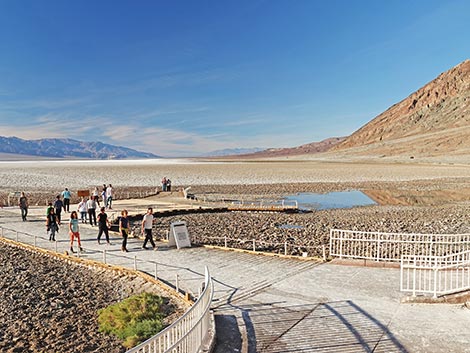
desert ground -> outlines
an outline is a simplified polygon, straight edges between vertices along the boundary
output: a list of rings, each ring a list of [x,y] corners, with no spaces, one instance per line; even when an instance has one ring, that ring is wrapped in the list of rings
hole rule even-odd
[[[361,190],[378,204],[372,206],[326,210],[297,214],[237,212],[166,217],[161,219],[160,229],[167,229],[171,221],[186,220],[195,243],[213,244],[220,245],[220,237],[227,236],[243,240],[256,240],[279,244],[289,241],[294,255],[307,251],[312,256],[320,256],[322,245],[328,244],[329,229],[333,228],[369,231],[426,233],[470,233],[470,165],[460,164],[419,164],[415,162],[387,163],[320,160],[212,161],[196,160],[139,160],[135,161],[42,161],[0,162],[0,177],[2,184],[0,199],[6,205],[8,193],[14,191],[26,191],[33,205],[44,205],[66,186],[74,192],[81,189],[91,189],[104,183],[113,185],[117,198],[138,197],[140,191],[155,192],[164,176],[172,180],[173,191],[189,186],[198,197],[218,197],[255,200],[276,198],[301,192],[323,193],[332,191]],[[299,226],[291,229],[279,228],[283,223]],[[140,225],[138,220],[134,227],[139,233]],[[163,237],[162,231],[157,229],[156,233]]]
[[[253,199],[274,198],[300,192],[322,193],[331,191],[360,190],[376,201],[377,205],[344,209],[335,209],[293,214],[252,212],[227,212],[160,217],[154,233],[161,238],[171,222],[185,219],[194,244],[222,245],[224,235],[240,240],[235,243],[230,240],[230,246],[250,248],[251,239],[276,244],[289,243],[289,255],[300,255],[305,252],[310,256],[322,256],[322,246],[328,244],[329,229],[336,228],[372,231],[428,233],[470,233],[470,165],[460,164],[377,163],[325,161],[226,161],[165,160],[115,161],[44,161],[0,162],[0,201],[5,205],[10,192],[25,191],[32,204],[42,206],[66,187],[74,192],[112,183],[118,197],[136,197],[143,191],[154,193],[164,175],[172,180],[173,190],[191,186],[191,190],[199,197],[205,196]],[[6,314],[1,324],[11,328],[4,333],[4,349],[39,350],[39,346],[20,346],[10,339],[19,331],[27,331],[27,319],[34,301],[27,301],[31,304],[0,308],[7,313],[15,311],[19,321]],[[4,253],[22,265],[11,266],[9,283],[13,283],[15,276],[26,274],[34,267],[51,265],[30,256],[20,261],[18,251],[9,251]],[[100,341],[99,335],[83,334],[90,341],[81,343],[84,352],[91,346],[98,347],[109,341]],[[50,344],[70,336],[70,330],[57,333],[45,330],[44,334]],[[15,295],[23,297],[35,280],[20,282],[26,286],[14,286]],[[51,272],[43,281],[50,282],[50,288],[56,288],[57,278],[64,274]],[[92,275],[82,274],[92,282],[87,287],[99,286]],[[265,251],[282,252],[283,247],[269,246]],[[139,232],[141,221],[134,221],[134,231]],[[46,315],[55,308],[43,305]],[[292,228],[279,228],[281,224],[296,225]],[[122,350],[117,343],[113,343],[114,351]],[[153,197],[164,199],[167,195],[161,193]],[[96,306],[104,305],[98,295]],[[115,297],[107,297],[108,302],[116,301]],[[71,309],[80,306],[70,304]],[[55,324],[51,321],[48,327]],[[178,191],[173,196],[178,197]]]

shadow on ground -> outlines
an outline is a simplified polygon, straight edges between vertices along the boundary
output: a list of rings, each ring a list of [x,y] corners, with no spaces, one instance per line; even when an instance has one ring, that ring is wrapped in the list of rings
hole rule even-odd
[[[305,305],[283,306],[279,304],[256,304],[240,305],[236,308],[231,308],[237,312],[228,316],[229,310],[222,309],[216,314],[217,334],[218,338],[215,352],[246,352],[250,353],[261,352],[271,353],[306,352],[392,352],[408,353],[407,349],[393,336],[388,327],[351,301],[338,301]],[[241,334],[237,326],[237,322],[245,327],[246,335]]]

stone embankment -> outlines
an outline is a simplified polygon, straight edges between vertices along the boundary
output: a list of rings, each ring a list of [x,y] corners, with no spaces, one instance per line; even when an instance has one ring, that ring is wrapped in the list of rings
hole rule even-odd
[[[102,352],[106,353],[125,352],[119,340],[98,332],[97,310],[135,294],[145,291],[161,294],[157,286],[146,282],[139,277],[118,276],[112,272],[100,269],[90,269],[74,264],[67,263],[58,259],[6,244],[0,242],[0,267],[1,271],[0,282],[0,352]],[[176,305],[173,299],[166,299],[168,313],[175,312]],[[173,319],[179,312],[174,314],[169,319]]]

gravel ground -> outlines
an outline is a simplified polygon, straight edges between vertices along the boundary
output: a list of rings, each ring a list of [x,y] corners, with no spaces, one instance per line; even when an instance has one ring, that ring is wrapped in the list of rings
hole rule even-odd
[[[118,339],[98,332],[97,310],[137,293],[144,292],[162,293],[156,285],[147,283],[139,277],[119,276],[104,270],[89,269],[37,253],[5,244],[0,242],[0,267],[1,271],[0,282],[0,352],[126,352]],[[167,320],[170,321],[181,314],[181,309],[177,309],[181,302],[166,298],[166,311],[170,315]]]
[[[158,237],[165,237],[172,222],[179,221],[187,221],[188,230],[194,244],[224,245],[224,236],[237,240],[229,241],[229,246],[237,248],[252,249],[252,240],[255,239],[259,242],[278,244],[278,246],[266,245],[257,249],[279,253],[284,253],[284,242],[288,242],[288,253],[294,255],[300,255],[305,251],[311,256],[322,256],[322,245],[329,245],[329,232],[331,228],[367,231],[451,234],[470,233],[470,203],[440,206],[382,206],[360,207],[349,209],[326,210],[295,214],[260,212],[231,212],[181,215],[160,218],[155,230]],[[284,229],[281,225],[301,226],[299,228]],[[140,222],[136,222],[135,230],[137,233]]]

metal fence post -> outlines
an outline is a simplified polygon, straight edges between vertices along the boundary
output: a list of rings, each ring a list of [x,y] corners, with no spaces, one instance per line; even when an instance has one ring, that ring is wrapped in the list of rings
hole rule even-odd
[[[288,241],[284,242],[284,255],[287,256],[287,242]]]
[[[224,239],[224,247],[227,248],[227,237],[225,234]]]
[[[103,252],[103,260],[104,264],[108,263],[106,261],[106,249],[104,249]]]
[[[253,251],[256,252],[256,241],[257,240],[253,239]]]
[[[138,256],[134,255],[134,269],[136,272],[137,268],[137,257]]]
[[[377,250],[376,261],[380,261],[380,234],[377,234]]]
[[[434,289],[433,298],[437,298],[437,276],[438,272],[437,261],[437,256],[435,257],[434,272]]]
[[[325,244],[322,244],[322,253],[323,261],[326,261],[327,260],[326,255],[326,248]]]
[[[177,273],[176,275],[176,282],[175,284],[176,288],[176,292],[179,292],[179,277]]]

